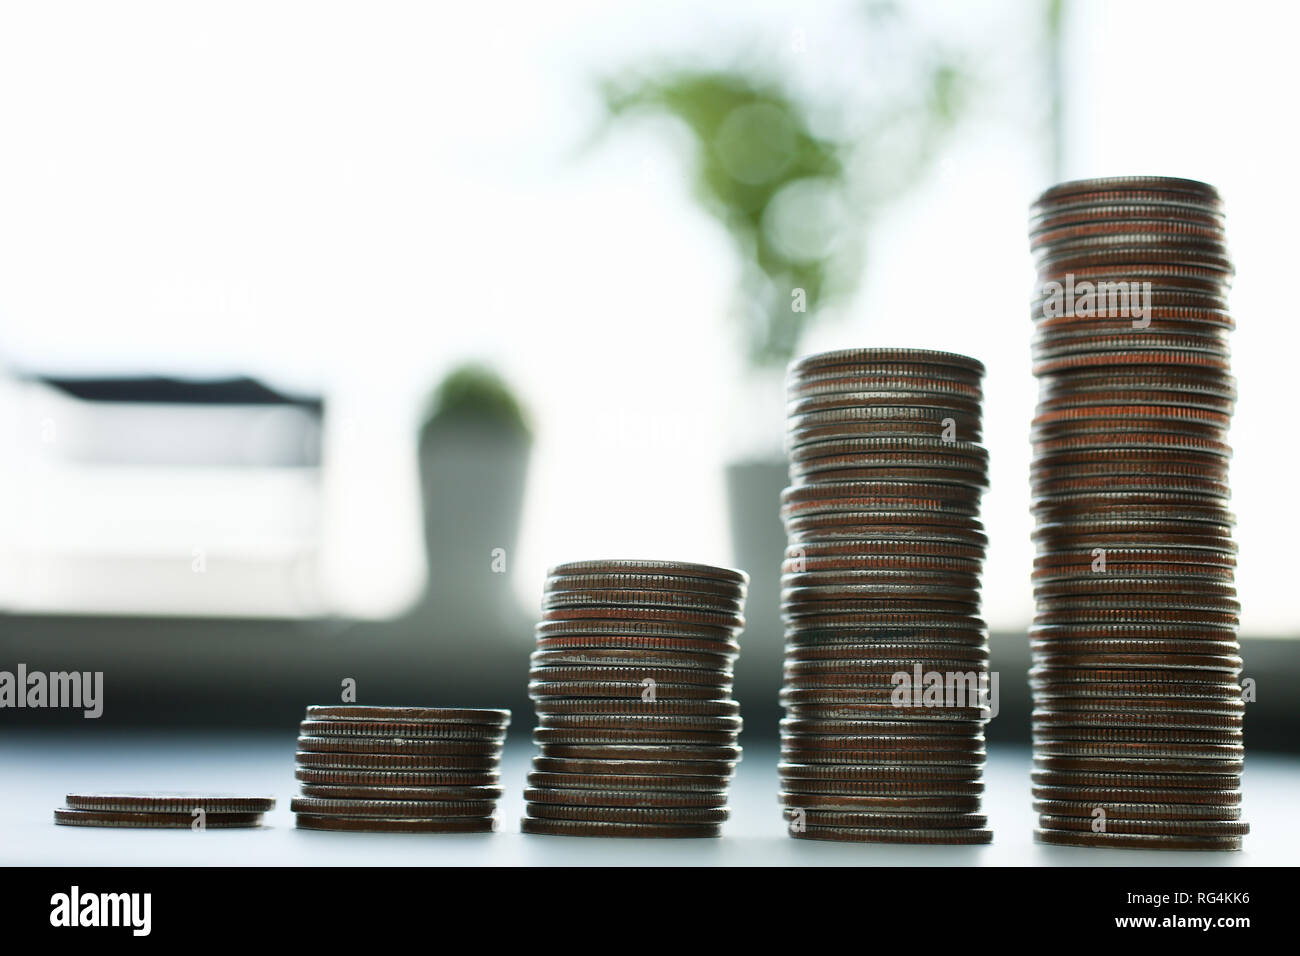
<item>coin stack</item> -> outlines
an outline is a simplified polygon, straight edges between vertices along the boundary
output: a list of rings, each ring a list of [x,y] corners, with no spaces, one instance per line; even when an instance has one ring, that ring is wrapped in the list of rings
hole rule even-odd
[[[979,611],[979,579],[987,542],[979,517],[980,498],[987,485],[988,454],[981,444],[982,363],[962,355],[914,349],[864,348],[818,354],[798,360],[788,369],[788,447],[792,485],[782,495],[782,515],[789,539],[783,570],[782,610],[786,633],[780,778],[789,832],[797,838],[882,843],[984,844],[992,838],[981,809],[984,725],[989,715],[987,633]]]
[[[1048,190],[1032,205],[1030,234],[1041,290],[1034,304],[1034,371],[1041,387],[1033,431],[1032,487],[1036,550],[1033,576],[1037,613],[1031,635],[1033,658],[1034,793],[1038,842],[1069,845],[1186,849],[1238,849],[1249,826],[1239,818],[1243,715],[1228,471],[1227,431],[1236,393],[1229,369],[1227,291],[1233,271],[1225,242],[1223,207],[1216,189],[1203,183],[1159,177],[1125,177],[1063,183]]]
[[[89,794],[67,794],[64,807],[54,810],[54,821],[59,825],[121,828],[222,829],[260,827],[264,813],[275,807],[274,797],[224,794],[176,792],[115,792]]]
[[[733,665],[737,657],[748,578],[743,572],[687,562],[644,560],[598,560],[558,565],[549,571],[528,686],[539,720],[533,738],[540,750],[529,775],[524,833],[583,836],[716,837],[728,816],[727,793],[739,755],[740,707],[732,697]]]
[[[301,795],[290,802],[299,828],[338,831],[401,832],[485,832],[494,830],[496,802],[502,793],[498,774],[501,752],[511,714],[508,710],[345,705],[309,706],[299,730],[296,777],[301,783]]]

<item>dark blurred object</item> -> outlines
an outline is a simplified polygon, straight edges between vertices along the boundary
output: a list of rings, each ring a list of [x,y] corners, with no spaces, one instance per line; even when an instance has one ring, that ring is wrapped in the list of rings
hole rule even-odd
[[[518,535],[532,439],[522,408],[501,376],[483,366],[469,365],[452,371],[435,392],[418,438],[428,582],[421,606],[435,609],[440,622],[470,631],[516,628],[521,617],[509,585],[509,571]]]
[[[37,612],[313,617],[327,610],[320,577],[323,402],[318,396],[293,397],[249,378],[183,380],[165,377],[69,377],[29,374],[2,381],[15,427],[11,441],[0,445],[0,470],[14,486],[9,512],[0,523],[0,565],[7,569],[0,587],[0,603]]]
[[[47,442],[49,452],[66,461],[102,464],[262,467],[319,467],[321,460],[321,423],[325,404],[319,396],[293,397],[247,377],[203,381],[159,377],[77,378],[37,375],[28,380],[56,391],[74,403],[61,414],[50,414],[50,421],[66,420],[69,426],[58,429],[59,440]]]

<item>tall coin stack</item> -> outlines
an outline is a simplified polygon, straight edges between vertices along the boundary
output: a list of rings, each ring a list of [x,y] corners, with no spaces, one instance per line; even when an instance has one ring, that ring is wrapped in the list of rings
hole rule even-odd
[[[402,832],[488,832],[495,829],[496,802],[502,793],[499,780],[500,756],[511,714],[509,710],[343,705],[309,706],[298,737],[297,772],[302,794],[291,801],[298,828],[337,831]]]
[[[743,572],[684,562],[644,560],[612,560],[565,563],[549,570],[528,685],[539,721],[533,737],[540,750],[529,775],[523,832],[579,836],[718,837],[729,812],[726,796],[739,755],[740,707],[732,697],[733,665],[739,651],[747,577]]]
[[[980,443],[983,365],[963,355],[914,349],[864,348],[813,355],[792,363],[788,376],[788,449],[792,485],[783,492],[782,513],[789,542],[783,566],[782,607],[786,633],[780,778],[789,833],[798,838],[865,842],[966,844],[990,842],[981,806],[988,671],[987,632],[979,616],[980,576],[987,542],[979,517],[981,493],[987,486],[988,455]]]
[[[1238,849],[1249,825],[1241,821],[1239,781],[1243,758],[1239,644],[1226,435],[1235,398],[1235,381],[1229,372],[1227,291],[1233,271],[1225,243],[1223,207],[1215,189],[1203,183],[1159,177],[1125,177],[1063,183],[1048,190],[1032,205],[1030,233],[1039,279],[1032,358],[1041,389],[1033,430],[1032,491],[1036,549],[1033,578],[1037,612],[1031,635],[1033,655],[1034,792],[1038,842],[1069,845],[1186,849]]]

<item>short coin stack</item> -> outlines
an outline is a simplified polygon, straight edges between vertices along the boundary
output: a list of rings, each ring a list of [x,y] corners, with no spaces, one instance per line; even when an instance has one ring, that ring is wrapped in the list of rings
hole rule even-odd
[[[784,491],[781,506],[789,543],[783,568],[782,608],[786,634],[780,779],[789,832],[797,838],[884,843],[984,844],[992,838],[981,805],[988,670],[987,632],[979,614],[979,581],[987,540],[978,516],[989,460],[981,442],[982,363],[962,355],[914,349],[862,348],[813,355],[792,363],[788,376],[788,448],[792,486]]]
[[[121,828],[222,829],[259,827],[262,823],[263,813],[275,807],[274,797],[227,794],[174,792],[112,792],[88,794],[68,794],[65,801],[66,807],[54,810],[55,823],[60,825]]]
[[[1032,507],[1036,519],[1034,581],[1037,612],[1033,629],[1034,793],[1039,842],[1070,845],[1187,849],[1237,849],[1249,826],[1240,820],[1239,778],[1243,757],[1239,643],[1226,435],[1236,393],[1229,369],[1227,291],[1233,271],[1225,243],[1223,208],[1216,190],[1202,182],[1156,177],[1126,177],[1064,183],[1047,190],[1031,208],[1031,239],[1041,290],[1034,304],[1034,370],[1041,388],[1033,426]]]
[[[740,709],[731,693],[748,578],[743,572],[687,562],[644,560],[602,560],[562,564],[549,570],[528,685],[539,721],[533,737],[540,750],[529,775],[523,832],[578,836],[717,837],[728,814],[727,793],[739,755]]]
[[[486,832],[495,829],[496,802],[502,793],[499,778],[500,755],[510,718],[509,710],[344,705],[308,706],[298,740],[296,777],[301,783],[301,794],[290,802],[299,828],[319,830],[387,832]]]

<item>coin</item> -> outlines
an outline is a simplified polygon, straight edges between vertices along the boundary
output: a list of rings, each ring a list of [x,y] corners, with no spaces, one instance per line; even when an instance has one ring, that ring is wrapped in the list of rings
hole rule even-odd
[[[496,828],[495,818],[489,817],[452,817],[430,818],[352,817],[341,815],[326,815],[301,812],[296,815],[296,826],[301,829],[359,832],[446,833],[480,833],[493,832]]]
[[[307,796],[299,796],[291,800],[291,809],[296,813],[307,813],[317,815],[337,815],[356,818],[373,817],[395,817],[405,819],[426,819],[436,817],[482,817],[491,815],[495,809],[496,799],[462,800],[397,800],[380,798],[364,799],[324,798]]]
[[[992,842],[993,832],[984,828],[921,829],[877,829],[808,825],[801,828],[792,825],[789,832],[792,837],[800,839],[891,844],[935,844],[969,845],[986,844]]]
[[[356,787],[413,787],[418,788],[447,787],[451,788],[498,787],[501,775],[495,771],[435,771],[429,772],[409,771],[325,770],[299,766],[295,771],[295,778],[305,784]]]
[[[438,785],[422,787],[364,785],[360,786],[311,784],[304,782],[300,788],[301,796],[337,800],[420,801],[496,801],[505,791],[499,786],[455,787]]]
[[[151,811],[127,811],[100,809],[69,809],[59,808],[54,810],[54,822],[60,825],[94,827],[125,828],[156,828],[200,830],[209,829],[245,828],[261,826],[263,817],[260,812],[204,813]]]
[[[672,838],[709,838],[721,836],[722,828],[720,824],[666,824],[613,822],[607,821],[548,819],[525,817],[521,821],[521,831],[528,834],[599,837]]]
[[[1242,840],[1239,836],[1164,835],[1105,833],[1078,831],[1034,830],[1034,840],[1039,843],[1079,847],[1103,847],[1135,849],[1182,850],[1241,850]]]
[[[446,724],[478,724],[500,727],[508,726],[512,713],[508,710],[388,706],[334,705],[311,705],[305,711],[308,720],[330,720],[351,721],[362,720],[401,721],[425,721]]]
[[[140,792],[122,793],[110,792],[106,793],[72,793],[65,797],[66,808],[78,810],[154,812],[191,814],[196,809],[212,814],[239,813],[262,813],[275,808],[275,797],[229,794],[174,792]]]
[[[332,771],[367,772],[453,772],[496,773],[500,762],[499,752],[477,755],[356,753],[350,752],[331,752],[325,753],[300,751],[295,754],[297,765],[302,768]]]

